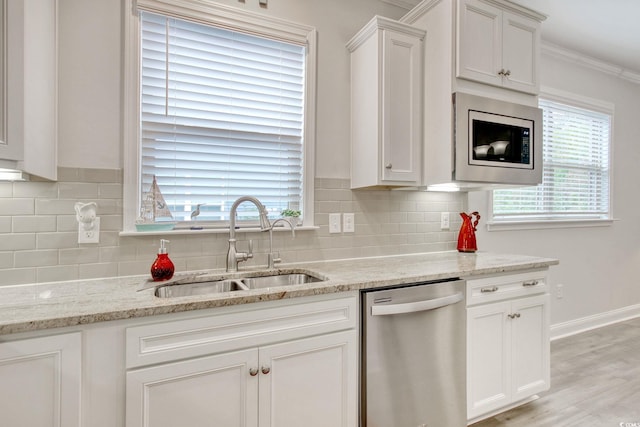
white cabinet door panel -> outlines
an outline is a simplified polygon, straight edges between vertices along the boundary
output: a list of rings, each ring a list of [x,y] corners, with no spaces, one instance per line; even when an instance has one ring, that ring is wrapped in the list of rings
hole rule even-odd
[[[503,82],[504,86],[511,89],[529,92],[537,92],[539,89],[537,57],[539,57],[539,36],[538,27],[535,22],[516,15],[505,12],[503,16],[503,68],[510,73],[505,77]]]
[[[80,427],[81,377],[81,336],[80,332],[0,343],[0,417],[0,425],[10,427]]]
[[[357,331],[347,331],[260,348],[260,364],[262,371],[260,375],[260,427],[357,427],[357,360],[355,356],[357,349]],[[262,373],[266,369],[270,370],[268,374]]]
[[[126,417],[127,427],[223,426],[244,427],[257,427],[258,375],[252,376],[249,369],[258,365],[258,350],[247,350],[183,361],[130,371],[127,374],[127,412]]]
[[[549,329],[549,294],[513,301],[512,311],[520,315],[512,322],[513,356],[512,387],[513,400],[519,400],[548,389],[550,385],[550,352]]]
[[[505,320],[509,312],[511,304],[507,302],[488,304],[470,308],[467,313],[468,319],[467,333],[468,337],[468,417],[472,418],[489,410],[501,407],[509,403],[510,395],[509,389],[510,355],[510,325]]]

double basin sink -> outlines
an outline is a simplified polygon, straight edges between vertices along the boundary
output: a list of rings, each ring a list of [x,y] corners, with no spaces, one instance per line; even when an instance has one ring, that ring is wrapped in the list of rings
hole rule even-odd
[[[327,279],[313,272],[298,270],[280,271],[250,272],[243,274],[235,274],[231,277],[223,277],[219,275],[193,275],[175,278],[163,284],[156,283],[155,290],[155,296],[163,298],[202,295],[245,290],[262,289],[304,284],[323,281]]]

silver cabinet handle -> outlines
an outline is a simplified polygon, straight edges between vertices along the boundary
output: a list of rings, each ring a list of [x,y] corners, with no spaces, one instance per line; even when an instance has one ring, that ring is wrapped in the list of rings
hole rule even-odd
[[[481,288],[481,293],[490,293],[498,291],[498,287],[496,286],[491,287]]]
[[[258,369],[256,368],[251,368],[249,371],[250,376],[252,376],[252,377],[257,375],[258,373]]]
[[[522,283],[522,286],[525,287],[530,287],[535,286],[539,284],[539,282],[538,280],[535,280],[531,281],[527,281]]]
[[[268,374],[270,372],[270,368],[268,366],[264,366],[261,368],[261,372],[264,374]]]
[[[519,318],[521,317],[520,313],[511,313],[513,314],[508,314],[507,317],[511,318],[509,319]]]
[[[504,73],[505,78],[506,77],[509,77],[511,73],[511,71],[510,70],[506,70]]]
[[[385,168],[388,169],[392,169],[392,163],[389,163],[385,165]]]

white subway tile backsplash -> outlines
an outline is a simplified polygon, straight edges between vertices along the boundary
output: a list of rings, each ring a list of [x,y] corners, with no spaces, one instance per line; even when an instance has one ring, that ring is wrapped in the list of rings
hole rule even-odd
[[[67,199],[72,198],[81,200],[86,199],[86,202],[95,201],[98,197],[98,183],[74,183],[62,182],[58,184],[59,198],[62,199]]]
[[[56,183],[48,182],[30,182],[27,181],[23,182],[13,182],[13,198],[57,198],[58,196]]]
[[[0,205],[0,216],[30,215],[34,215],[34,199],[30,198],[10,198],[6,199],[3,199]]]
[[[59,256],[60,264],[65,265],[81,264],[96,263],[100,262],[100,252],[99,248],[95,246],[89,247],[84,247],[84,244],[83,247],[79,248],[59,249]]]
[[[12,226],[11,230],[15,233],[24,233],[47,232],[55,232],[57,229],[56,221],[56,216],[45,216],[39,215],[35,216],[14,216],[12,222]]]
[[[37,249],[57,249],[78,247],[77,227],[75,232],[67,232],[45,233],[39,233],[36,235],[37,239]]]
[[[10,233],[12,230],[12,217],[8,216],[3,216],[5,217],[0,217],[0,233]]]
[[[57,250],[30,250],[28,251],[16,251],[14,261],[15,267],[19,268],[24,267],[30,267],[49,266],[58,265],[59,263]]]
[[[80,200],[72,199],[35,199],[35,213],[38,215],[67,215],[71,214],[75,215],[75,211],[74,204]]]
[[[122,237],[118,234],[122,227],[122,171],[58,168],[59,182],[24,182],[19,185],[0,183],[0,281],[0,285],[147,274],[157,252],[160,236]],[[315,193],[315,230],[297,232],[294,240],[289,233],[274,233],[274,248],[285,262],[339,259],[455,249],[459,220],[456,215],[465,205],[465,195],[453,193],[430,193],[378,190],[351,192],[348,179],[317,178]],[[190,234],[169,237],[169,253],[178,271],[225,268],[228,235],[223,234]],[[78,245],[74,203],[96,201],[101,222],[100,243],[91,245]],[[245,248],[248,239],[253,239],[255,258],[242,265],[250,268],[265,265],[268,248],[268,233],[240,233],[238,237],[240,248]],[[356,231],[351,233],[328,234],[328,213],[354,212]],[[440,231],[440,214],[443,210],[451,213],[451,230]]]
[[[64,281],[79,280],[78,265],[56,265],[58,266],[38,267],[36,270],[37,278],[37,282],[49,282]]]
[[[5,233],[0,235],[0,251],[12,251],[27,250],[36,249],[36,233]]]

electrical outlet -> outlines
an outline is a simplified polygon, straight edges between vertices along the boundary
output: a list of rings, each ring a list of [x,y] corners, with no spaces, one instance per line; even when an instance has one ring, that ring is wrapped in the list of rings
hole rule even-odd
[[[450,216],[449,212],[442,212],[441,215],[441,225],[440,223],[441,230],[446,230],[450,229]]]
[[[556,287],[556,298],[558,299],[562,299],[563,297],[563,284],[557,284]]]
[[[100,225],[100,218],[96,217],[94,221],[93,228],[90,230],[85,230],[83,224],[79,224],[78,231],[78,243],[80,244],[95,243],[99,243]]]
[[[341,233],[341,214],[339,213],[331,213],[333,214],[329,214],[329,233]]]
[[[355,224],[354,213],[344,213],[343,216],[343,231],[346,233],[351,233],[355,232]]]

